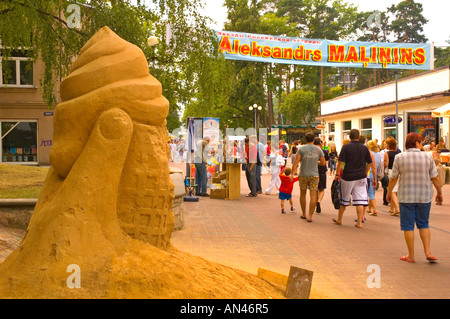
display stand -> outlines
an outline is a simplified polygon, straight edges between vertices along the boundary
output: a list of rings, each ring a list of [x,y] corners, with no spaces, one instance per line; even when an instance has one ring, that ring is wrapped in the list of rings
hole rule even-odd
[[[227,190],[227,194],[226,199],[232,200],[239,199],[240,199],[240,186],[241,164],[237,163],[227,163],[226,166],[226,172]]]

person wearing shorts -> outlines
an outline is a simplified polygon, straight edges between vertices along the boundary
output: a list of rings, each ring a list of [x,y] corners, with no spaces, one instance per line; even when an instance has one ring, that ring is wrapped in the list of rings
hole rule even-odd
[[[298,181],[298,177],[291,179],[291,168],[286,166],[279,176],[281,182],[279,190],[279,198],[281,201],[281,213],[285,215],[284,204],[284,200],[288,200],[291,206],[291,211],[295,211],[295,207],[293,205],[293,201],[292,196],[293,186],[296,181]]]
[[[317,213],[321,213],[321,202],[324,196],[325,191],[327,182],[327,164],[329,160],[328,151],[327,149],[323,149],[323,145],[322,141],[319,137],[315,137],[314,141],[314,145],[315,145],[320,148],[321,148],[324,154],[326,165],[322,166],[318,165],[319,178],[318,191],[318,198],[316,206],[316,211]]]
[[[392,200],[395,185],[398,183],[398,188],[397,195],[399,203],[400,217],[400,227],[403,232],[409,254],[400,257],[401,260],[412,263],[415,263],[414,246],[414,229],[416,225],[419,230],[426,258],[430,262],[436,262],[437,258],[431,253],[430,246],[430,238],[429,219],[434,186],[437,192],[436,200],[442,201],[442,187],[436,167],[433,158],[421,150],[424,137],[420,134],[414,132],[408,134],[405,141],[405,145],[406,151],[395,156],[390,176],[388,191],[386,198],[388,202]]]
[[[333,222],[339,225],[342,225],[342,218],[347,206],[351,205],[356,206],[357,214],[357,222],[355,227],[362,228],[363,207],[368,205],[369,201],[368,194],[367,173],[369,164],[373,171],[376,171],[375,163],[373,161],[369,149],[359,141],[360,135],[359,130],[353,128],[350,132],[350,143],[344,144],[339,155],[335,179],[340,181],[340,206],[337,218],[333,218]],[[373,186],[376,187],[376,179],[374,179]],[[345,162],[341,178],[339,177]]]
[[[315,136],[314,133],[306,133],[306,142],[308,143],[298,148],[292,170],[291,177],[293,180],[293,175],[297,170],[298,165],[300,164],[299,180],[300,194],[300,202],[302,213],[301,219],[305,219],[309,222],[312,222],[312,217],[317,204],[318,196],[319,176],[318,165],[326,165],[324,154],[321,149],[314,145],[314,140]],[[306,196],[307,190],[309,190],[310,196],[310,200],[308,212],[308,217],[306,217]]]

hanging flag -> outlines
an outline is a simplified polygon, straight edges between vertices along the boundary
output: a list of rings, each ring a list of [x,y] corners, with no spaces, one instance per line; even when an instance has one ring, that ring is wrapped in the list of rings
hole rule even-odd
[[[274,63],[297,64],[315,66],[369,68],[429,70],[434,69],[434,61],[433,45],[424,43],[399,43],[344,41],[338,41],[277,36],[227,31],[216,31],[219,41],[219,50],[227,59]]]

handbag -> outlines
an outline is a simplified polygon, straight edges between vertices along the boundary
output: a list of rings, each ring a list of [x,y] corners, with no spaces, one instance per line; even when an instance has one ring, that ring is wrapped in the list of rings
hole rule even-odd
[[[331,197],[334,208],[338,210],[340,209],[340,182],[336,180],[333,180],[331,187]]]
[[[381,180],[381,183],[383,188],[388,188],[389,184],[389,177],[386,175],[385,174]]]

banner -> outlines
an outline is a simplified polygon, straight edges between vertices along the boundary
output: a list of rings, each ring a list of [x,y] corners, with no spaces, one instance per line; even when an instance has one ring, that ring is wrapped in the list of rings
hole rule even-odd
[[[224,31],[216,31],[220,43],[219,49],[224,55],[226,59],[273,63],[296,64],[315,66],[368,68],[401,69],[430,70],[434,68],[433,63],[434,57],[432,45],[424,43],[398,43],[376,42],[338,41],[299,38]]]
[[[216,146],[219,143],[220,139],[219,119],[217,118],[203,118],[203,137],[208,136],[210,137],[210,143],[208,143],[212,146]]]

